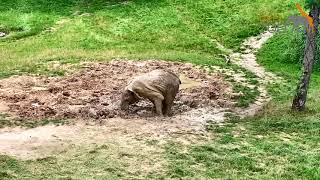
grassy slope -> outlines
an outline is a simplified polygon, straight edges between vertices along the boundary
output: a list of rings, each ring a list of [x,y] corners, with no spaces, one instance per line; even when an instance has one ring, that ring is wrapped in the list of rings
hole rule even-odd
[[[3,76],[20,72],[41,72],[43,67],[37,65],[52,59],[76,62],[80,59],[107,59],[118,56],[142,58],[153,57],[202,63],[206,63],[217,58],[217,53],[221,53],[210,40],[217,39],[225,45],[236,49],[243,38],[259,32],[264,24],[284,16],[293,5],[288,1],[271,2],[266,0],[246,1],[232,1],[228,2],[203,0],[186,3],[182,1],[135,1],[128,4],[121,4],[114,2],[96,1],[88,6],[85,1],[55,1],[55,2],[35,0],[10,2],[2,0],[0,15],[2,28],[16,31],[10,38],[0,41],[0,71]],[[314,75],[307,112],[297,114],[288,111],[291,95],[286,90],[293,92],[295,85],[291,83],[269,88],[276,99],[265,110],[261,116],[241,121],[234,119],[222,126],[213,125],[207,129],[215,133],[215,138],[202,145],[185,146],[175,142],[165,145],[166,153],[167,169],[149,174],[137,170],[133,173],[128,170],[126,162],[103,148],[95,148],[91,150],[81,150],[76,153],[32,161],[21,161],[5,156],[0,156],[0,177],[11,177],[48,178],[52,177],[75,178],[100,174],[101,178],[106,177],[120,178],[138,176],[153,178],[231,178],[294,179],[316,179],[320,176],[319,151],[320,114],[319,97],[319,76]],[[295,43],[287,43],[293,35],[287,32],[274,38],[259,53],[259,61],[271,70],[283,75],[289,82],[296,82],[296,78],[299,73],[299,68],[287,59],[294,60],[296,50],[288,47],[295,47]],[[71,16],[75,11],[90,12],[93,16]],[[54,33],[43,32],[43,29],[53,26],[57,29]],[[148,161],[148,156],[139,156],[134,153],[130,157]],[[149,146],[160,147],[157,143]],[[67,19],[58,24],[60,19]],[[271,12],[269,18],[266,12]]]
[[[51,60],[57,60],[63,62],[76,62],[82,60],[106,60],[116,57],[142,58],[157,58],[173,60],[180,60],[201,63],[209,62],[213,64],[218,62],[220,52],[212,40],[216,40],[228,47],[237,48],[244,38],[258,33],[268,24],[283,18],[293,7],[288,0],[281,2],[270,2],[266,0],[247,1],[243,0],[236,0],[226,3],[221,0],[203,0],[199,1],[165,0],[106,1],[98,0],[91,1],[81,0],[61,0],[57,1],[31,0],[0,0],[0,30],[10,32],[10,36],[4,39],[0,39],[0,76],[4,76],[26,72],[39,73],[48,73],[46,67],[41,65]]]

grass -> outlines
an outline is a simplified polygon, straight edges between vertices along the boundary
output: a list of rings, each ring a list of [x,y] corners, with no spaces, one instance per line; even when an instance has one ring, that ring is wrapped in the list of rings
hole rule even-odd
[[[205,144],[199,145],[184,146],[178,143],[167,144],[167,158],[169,162],[169,172],[171,178],[194,179],[295,179],[319,179],[320,175],[320,155],[318,145],[320,138],[319,134],[320,130],[320,107],[319,103],[320,99],[319,88],[319,64],[316,64],[308,97],[307,109],[302,112],[294,112],[290,111],[290,107],[297,83],[301,74],[299,61],[303,47],[303,43],[300,36],[289,30],[277,34],[258,52],[258,59],[267,69],[276,73],[284,79],[284,83],[275,85],[269,85],[268,89],[274,100],[266,106],[263,112],[258,116],[241,120],[236,117],[231,117],[229,121],[221,125],[211,124],[207,129],[215,134],[215,138]]]
[[[71,120],[63,119],[48,119],[36,120],[18,119],[11,119],[6,116],[7,115],[0,114],[0,128],[11,127],[20,127],[33,128],[41,126],[49,125],[58,125],[56,126],[63,125],[67,125],[71,123]]]
[[[202,145],[194,145],[187,147],[188,151],[181,151],[182,145],[177,143],[167,145],[167,158],[169,162],[170,177],[174,178],[195,179],[208,179],[210,178],[219,179],[317,179],[320,177],[319,148],[316,148],[319,141],[319,131],[320,129],[319,114],[312,112],[301,114],[291,113],[286,110],[274,109],[274,103],[261,117],[242,120],[234,119],[221,126],[214,125],[209,128],[217,137],[209,142]]]
[[[294,5],[289,0],[271,3],[266,0],[247,1],[241,0],[227,2],[211,0],[191,1],[177,0],[148,0],[120,1],[112,0],[106,1],[96,0],[92,1],[80,0],[61,0],[57,1],[29,0],[19,0],[15,1],[3,0],[0,3],[0,31],[8,32],[9,36],[0,39],[0,77],[10,76],[8,75],[27,73],[44,74],[48,73],[40,64],[48,60],[52,60],[76,62],[88,60],[109,60],[113,58],[147,59],[151,58],[197,62],[204,58],[214,64],[219,61],[221,52],[213,41],[216,40],[227,47],[237,49],[244,38],[257,34],[270,24],[284,19],[287,15],[292,13]]]
[[[119,140],[105,140],[102,144],[85,146],[69,148],[67,152],[63,152],[59,155],[43,158],[36,158],[32,160],[20,160],[4,155],[0,155],[0,179],[81,179],[83,178],[88,179],[148,179],[163,178],[165,167],[163,154],[157,146],[152,146],[148,145],[143,142],[132,139],[130,139],[130,142],[126,142],[126,138]],[[127,150],[132,148],[132,150]],[[157,169],[158,167],[162,169]]]
[[[258,53],[258,59],[259,63],[263,65],[270,71],[272,71],[282,77],[283,77],[286,83],[269,86],[269,90],[276,99],[282,101],[292,98],[295,92],[296,88],[301,76],[302,70],[301,71],[303,56],[304,48],[304,40],[302,34],[300,34],[291,30],[287,30],[276,34],[276,36],[269,41]],[[317,97],[315,92],[319,87],[320,82],[320,78],[319,74],[320,70],[320,65],[319,60],[317,60],[313,72],[310,86],[311,96],[309,96],[309,100],[313,100],[315,95]],[[320,41],[318,41],[319,46],[320,45]]]
[[[258,0],[251,1],[239,0],[224,1],[208,0],[191,1],[175,0],[135,0],[131,1],[71,0],[46,1],[42,0],[0,0],[0,31],[9,32],[9,36],[0,39],[0,77],[28,73],[52,75],[63,75],[64,71],[49,69],[48,64],[53,61],[76,64],[82,61],[106,61],[114,58],[145,59],[152,58],[193,63],[204,66],[211,65],[227,66],[232,69],[237,69],[222,61],[219,54],[224,53],[212,42],[216,40],[229,48],[237,51],[243,38],[260,33],[268,25],[282,20],[294,12],[294,5],[291,0],[278,1]],[[178,140],[161,144],[155,140],[144,142],[135,142],[132,149],[108,142],[92,147],[78,147],[51,157],[32,160],[22,160],[3,155],[0,156],[0,179],[72,179],[91,178],[130,179],[134,178],[147,179],[279,179],[320,179],[319,151],[320,113],[319,98],[319,64],[315,69],[308,100],[308,109],[304,112],[296,113],[289,111],[290,104],[300,72],[299,60],[301,56],[301,37],[289,31],[283,31],[270,40],[258,53],[258,61],[267,68],[285,79],[286,83],[268,86],[269,90],[274,99],[259,116],[240,120],[232,116],[227,123],[210,125],[207,130],[214,135],[208,141],[191,145],[181,144]],[[251,95],[239,101],[241,106],[247,106],[257,94],[239,85],[238,91],[244,91]],[[251,84],[257,84],[255,78],[249,73],[245,73]],[[0,126],[10,124],[4,116],[0,116]]]
[[[236,102],[236,107],[247,107],[254,102],[256,98],[260,95],[260,93],[256,87],[253,89],[250,88],[244,85],[238,84],[237,84],[233,86],[233,89],[235,93],[242,93],[243,95],[238,96],[235,98]]]

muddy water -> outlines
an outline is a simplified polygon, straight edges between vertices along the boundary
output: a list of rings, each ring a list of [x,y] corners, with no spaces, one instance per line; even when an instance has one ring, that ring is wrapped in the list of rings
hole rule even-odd
[[[179,76],[180,80],[181,80],[181,84],[179,89],[187,89],[196,88],[200,86],[201,84],[202,83],[193,79],[189,78],[182,74],[182,75]]]

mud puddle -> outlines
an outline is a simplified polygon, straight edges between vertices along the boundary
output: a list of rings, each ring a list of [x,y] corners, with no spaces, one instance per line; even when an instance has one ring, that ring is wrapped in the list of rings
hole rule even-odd
[[[197,68],[190,64],[171,62],[149,60],[151,61],[114,61],[107,63],[90,64],[81,71],[67,77],[43,77],[17,76],[6,79],[0,80],[0,101],[3,105],[0,110],[15,118],[36,120],[45,119],[96,119],[121,118],[125,119],[155,117],[152,103],[146,100],[131,106],[129,112],[124,112],[119,109],[120,98],[122,89],[126,86],[128,81],[134,76],[148,72],[155,69],[163,68],[168,69],[177,74],[181,77],[182,83],[180,91],[177,96],[173,108],[173,116],[180,116],[187,112],[202,108],[224,108],[231,107],[230,95],[232,94],[232,87],[227,83],[223,81],[222,77],[217,74],[213,74],[209,75],[204,69]]]

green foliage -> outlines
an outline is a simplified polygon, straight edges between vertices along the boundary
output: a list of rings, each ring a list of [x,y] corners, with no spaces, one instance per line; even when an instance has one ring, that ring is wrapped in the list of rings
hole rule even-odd
[[[60,126],[58,125],[67,125],[71,123],[71,120],[61,119],[46,119],[35,121],[36,120],[18,119],[9,119],[4,115],[0,114],[0,128],[9,127],[19,127],[34,128],[40,126],[48,125],[48,124]]]
[[[306,0],[306,5],[310,6],[309,7],[315,4],[316,5],[320,7],[320,0]]]
[[[170,163],[169,168],[171,177],[187,179],[222,179],[226,178],[231,179],[318,179],[320,175],[319,153],[317,148],[314,148],[320,139],[318,135],[320,130],[319,118],[320,120],[319,92],[320,76],[318,75],[319,69],[319,64],[316,65],[315,72],[312,79],[308,102],[308,111],[295,113],[289,110],[293,91],[300,76],[301,62],[303,55],[304,39],[302,34],[298,34],[290,30],[287,30],[275,35],[258,53],[258,59],[267,69],[276,73],[283,78],[283,83],[267,86],[273,97],[273,101],[264,109],[264,112],[260,116],[241,120],[236,117],[230,117],[230,122],[220,125],[213,124],[207,128],[215,133],[215,138],[207,143],[200,145],[194,145],[186,147],[180,144],[171,144],[167,146],[167,158]],[[187,150],[182,151],[179,149],[187,149]]]
[[[304,46],[304,39],[302,35],[294,31],[288,30],[290,31],[281,32],[279,33],[262,47],[262,48],[258,53],[258,61],[263,65],[267,66],[267,68],[271,68],[277,73],[287,77],[292,77],[297,75],[298,70],[300,70],[303,58]]]

